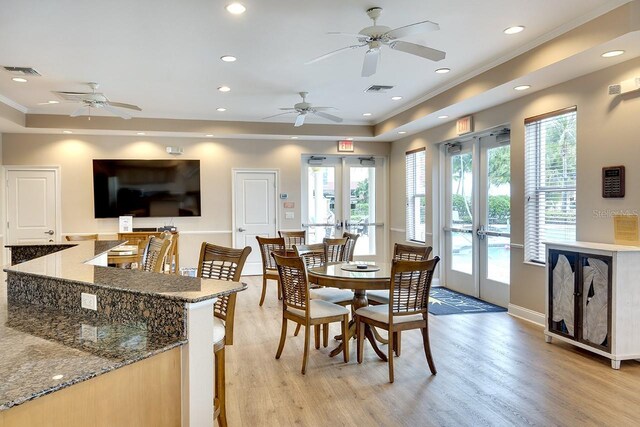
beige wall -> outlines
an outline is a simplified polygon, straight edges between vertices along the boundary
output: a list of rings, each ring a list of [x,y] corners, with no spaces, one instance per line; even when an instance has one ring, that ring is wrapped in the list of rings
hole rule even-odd
[[[306,154],[336,154],[336,141],[221,140],[181,138],[21,134],[5,134],[2,149],[4,165],[57,165],[61,166],[62,233],[100,233],[107,237],[118,231],[117,219],[94,219],[93,207],[92,158],[144,159],[173,158],[164,150],[167,145],[184,147],[184,153],[180,158],[201,160],[202,217],[193,218],[173,218],[173,222],[181,232],[181,266],[195,266],[200,243],[204,240],[231,245],[232,209],[232,168],[266,168],[279,170],[279,192],[289,193],[288,201],[295,201],[295,220],[284,219],[284,212],[280,209],[279,228],[284,229],[300,229],[300,197],[301,155]],[[355,142],[355,155],[371,155],[388,156],[391,143]],[[135,227],[153,227],[168,223],[168,218],[141,218],[134,221]]]
[[[610,212],[619,210],[640,211],[640,188],[637,184],[640,180],[640,142],[638,120],[640,116],[640,92],[619,97],[609,97],[606,86],[640,75],[640,59],[634,59],[621,64],[544,90],[484,111],[474,113],[475,130],[479,131],[506,124],[511,127],[511,203],[512,243],[523,244],[524,237],[524,118],[574,105],[578,108],[577,130],[578,134],[577,161],[578,176],[577,193],[577,236],[579,240],[604,242],[613,242],[613,227]],[[437,163],[438,148],[435,144],[455,138],[455,122],[451,122],[394,143],[391,150],[390,221],[392,229],[404,229],[404,152],[410,149],[426,146],[428,159],[428,177]],[[512,248],[510,300],[512,304],[540,313],[544,313],[544,268],[523,263],[523,249]],[[625,164],[627,190],[625,199],[602,199],[601,194],[601,167]],[[403,233],[392,232],[391,241],[403,241]],[[433,233],[433,222],[428,221],[427,233]],[[438,193],[437,184],[431,187]],[[437,200],[433,209],[438,212]]]

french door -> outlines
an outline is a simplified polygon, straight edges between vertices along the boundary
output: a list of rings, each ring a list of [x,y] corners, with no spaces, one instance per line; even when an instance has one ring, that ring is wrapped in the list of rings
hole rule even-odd
[[[382,262],[385,257],[386,238],[385,217],[386,207],[384,185],[384,158],[357,157],[308,156],[302,158],[302,223],[307,232],[307,243],[319,243],[326,237],[341,237],[344,231],[360,235],[357,241],[354,254],[358,259]]]
[[[510,149],[508,133],[501,132],[476,138],[469,142],[446,145],[445,163],[445,278],[446,286],[466,294],[474,296],[495,304],[506,307],[509,301],[510,255]]]

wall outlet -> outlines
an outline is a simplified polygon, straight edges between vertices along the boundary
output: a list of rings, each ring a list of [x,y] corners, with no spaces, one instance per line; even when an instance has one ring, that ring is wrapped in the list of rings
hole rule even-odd
[[[285,211],[285,219],[294,219],[294,212],[292,211]]]
[[[91,325],[81,324],[81,338],[84,340],[92,341],[93,342],[97,342],[98,338],[97,333],[97,327]]]
[[[95,294],[81,293],[81,307],[87,309],[93,310],[97,310],[97,297]]]

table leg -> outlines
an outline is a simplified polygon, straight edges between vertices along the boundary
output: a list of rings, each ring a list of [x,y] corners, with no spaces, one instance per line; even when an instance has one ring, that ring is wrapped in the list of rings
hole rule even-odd
[[[353,312],[357,311],[359,308],[368,306],[368,301],[365,290],[355,290],[352,304]],[[365,325],[365,336],[371,344],[375,352],[382,360],[387,361],[387,357],[378,347],[371,328],[367,325]],[[351,339],[355,334],[356,326],[353,320],[349,322],[348,339]],[[331,351],[330,356],[332,358],[343,351],[343,343],[340,343],[338,347]]]

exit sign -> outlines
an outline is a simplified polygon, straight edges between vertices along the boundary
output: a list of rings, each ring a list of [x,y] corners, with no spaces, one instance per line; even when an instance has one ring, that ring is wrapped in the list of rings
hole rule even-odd
[[[456,127],[457,135],[461,135],[473,132],[473,122],[472,117],[471,115],[458,119],[456,123]]]
[[[352,152],[354,151],[354,147],[353,142],[352,140],[342,140],[338,141],[338,152]]]

